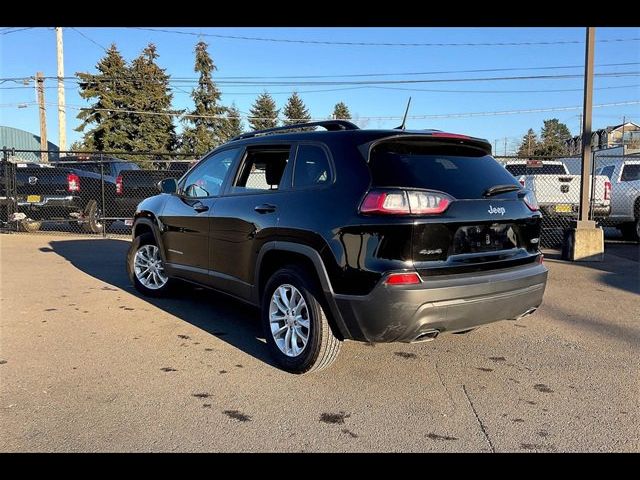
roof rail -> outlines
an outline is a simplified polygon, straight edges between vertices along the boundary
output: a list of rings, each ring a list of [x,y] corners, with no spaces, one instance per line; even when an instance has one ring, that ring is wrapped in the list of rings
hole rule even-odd
[[[319,126],[323,127],[328,131],[351,130],[359,129],[359,127],[353,123],[345,120],[326,120],[324,121],[310,122],[283,126],[249,132],[237,136],[231,139],[231,141],[239,140],[267,134],[303,128],[314,127]]]

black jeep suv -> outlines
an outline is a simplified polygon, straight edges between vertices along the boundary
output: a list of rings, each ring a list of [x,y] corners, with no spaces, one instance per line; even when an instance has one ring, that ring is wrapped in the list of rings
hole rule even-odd
[[[267,342],[278,363],[289,372],[303,373],[324,368],[335,360],[343,340],[370,342],[414,342],[432,340],[441,332],[465,332],[492,321],[520,318],[533,312],[541,304],[548,274],[538,248],[541,217],[534,196],[491,157],[491,146],[486,140],[438,131],[362,130],[350,122],[336,120],[277,128],[244,134],[213,150],[178,180],[163,180],[159,186],[163,192],[139,204],[133,224],[133,241],[128,256],[128,274],[138,290],[148,295],[164,295],[178,279],[210,287],[260,307]],[[313,131],[314,127],[324,127],[327,131]]]

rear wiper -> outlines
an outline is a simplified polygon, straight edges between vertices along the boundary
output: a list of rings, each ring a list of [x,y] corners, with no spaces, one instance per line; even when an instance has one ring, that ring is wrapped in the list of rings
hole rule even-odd
[[[502,185],[497,185],[490,187],[483,192],[483,196],[486,197],[492,196],[497,194],[520,190],[522,187],[518,185],[510,184],[506,184]]]

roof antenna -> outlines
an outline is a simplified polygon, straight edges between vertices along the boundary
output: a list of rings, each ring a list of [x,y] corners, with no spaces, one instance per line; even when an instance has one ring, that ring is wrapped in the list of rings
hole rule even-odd
[[[408,103],[403,117],[402,124],[399,126],[394,129],[405,130],[405,126],[408,113],[411,101],[411,97],[409,97]]]

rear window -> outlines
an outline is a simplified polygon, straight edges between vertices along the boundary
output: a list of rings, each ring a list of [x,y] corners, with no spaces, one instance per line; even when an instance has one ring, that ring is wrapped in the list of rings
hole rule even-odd
[[[380,187],[398,187],[428,189],[441,191],[460,199],[482,198],[482,194],[490,187],[497,185],[513,184],[520,186],[516,179],[491,156],[480,150],[467,147],[427,145],[423,142],[384,142],[372,150],[370,157],[370,166],[374,185]]]
[[[529,166],[525,164],[510,164],[505,167],[513,176],[532,175],[566,175],[566,170],[563,164],[543,164],[540,166]]]
[[[621,181],[632,181],[640,179],[640,164],[626,164],[623,169],[621,177]]]

